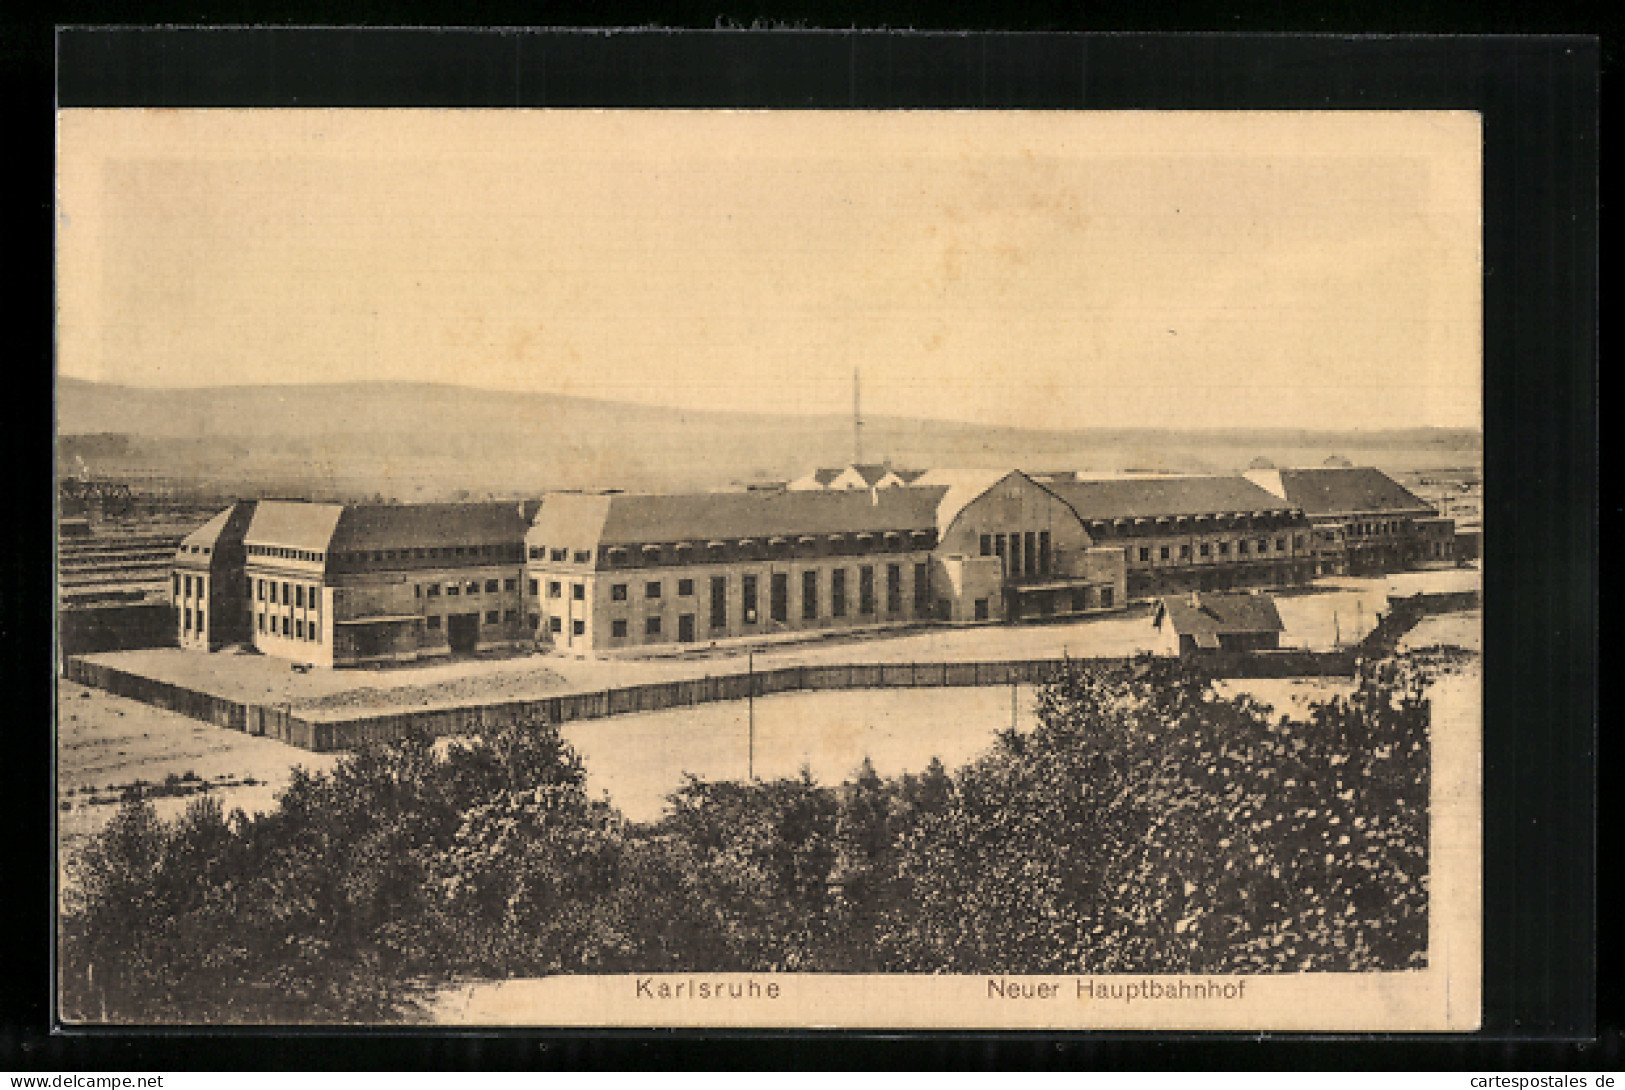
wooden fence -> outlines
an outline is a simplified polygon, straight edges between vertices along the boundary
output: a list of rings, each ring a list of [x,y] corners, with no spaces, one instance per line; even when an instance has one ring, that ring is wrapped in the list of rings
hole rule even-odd
[[[284,708],[239,703],[76,658],[67,661],[67,678],[218,725],[269,737],[312,751],[348,750],[370,743],[386,743],[423,730],[433,736],[465,735],[525,722],[564,723],[793,692],[934,687],[965,687],[1043,684],[1056,678],[1070,665],[1120,665],[1125,658],[1069,659],[1060,658],[891,664],[804,665],[645,684],[518,701],[316,720],[305,719]],[[1210,655],[1191,667],[1214,677],[1249,678],[1354,675],[1356,652],[1283,651]]]

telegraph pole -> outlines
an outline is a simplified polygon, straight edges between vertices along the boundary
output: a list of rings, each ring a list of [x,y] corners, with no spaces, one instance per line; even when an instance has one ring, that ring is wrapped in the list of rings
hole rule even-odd
[[[754,678],[753,651],[747,651],[748,679],[747,697],[748,711],[748,778],[750,782],[755,782],[754,769]]]

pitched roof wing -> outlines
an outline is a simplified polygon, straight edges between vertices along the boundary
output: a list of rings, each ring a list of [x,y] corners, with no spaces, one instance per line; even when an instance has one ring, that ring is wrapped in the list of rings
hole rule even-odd
[[[334,530],[331,549],[341,552],[418,547],[475,546],[522,543],[528,526],[527,509],[519,501],[489,501],[485,502],[384,505],[354,505],[344,507]]]
[[[1434,512],[1431,506],[1375,467],[1284,469],[1279,471],[1281,483],[1288,501],[1312,515],[1367,513]]]
[[[905,492],[920,489],[943,489],[943,494],[936,511],[936,523],[940,533],[945,533],[963,509],[1008,477],[1017,476],[1035,487],[1047,488],[1032,481],[1019,471],[1007,469],[938,469],[934,468],[920,475]]]
[[[194,530],[183,538],[181,545],[183,550],[193,546],[227,546],[240,543],[257,506],[255,500],[237,502],[219,512],[200,527]]]
[[[678,541],[697,541],[816,534],[927,530],[935,528],[935,512],[944,489],[884,489],[875,494],[862,490],[663,494],[618,494],[572,497],[570,513],[561,512],[550,495],[543,503],[531,540],[585,547],[597,544],[620,545]],[[602,517],[594,534],[592,525],[601,510]]]
[[[329,550],[334,530],[344,509],[341,505],[298,501],[266,500],[258,504],[244,539],[250,544],[324,552]]]
[[[1119,478],[1047,482],[1044,486],[1067,502],[1086,521],[1125,518],[1166,517],[1276,510],[1289,506],[1287,502],[1241,477],[1221,476]]]
[[[546,547],[577,549],[592,549],[599,543],[612,498],[609,494],[574,493],[551,493],[545,497],[527,535],[527,541]]]

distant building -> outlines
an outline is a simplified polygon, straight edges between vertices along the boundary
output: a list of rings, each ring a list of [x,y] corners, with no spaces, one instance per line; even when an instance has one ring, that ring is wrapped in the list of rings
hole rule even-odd
[[[1315,574],[1361,574],[1396,570],[1419,563],[1454,563],[1455,537],[1453,520],[1441,517],[1435,508],[1380,471],[1370,467],[1327,467],[1320,468],[1249,471],[1247,479],[1303,511],[1313,526],[1313,553]]]
[[[1192,592],[1184,596],[1169,596],[1160,600],[1153,614],[1152,624],[1170,635],[1182,657],[1191,657],[1213,652],[1275,650],[1279,645],[1279,635],[1284,626],[1273,598],[1263,593],[1210,593]]]
[[[1481,556],[1482,527],[1476,524],[1460,526],[1456,528],[1454,544],[1455,558],[1459,564],[1479,560]]]
[[[842,467],[820,468],[790,482],[787,487],[794,491],[827,490],[861,490],[902,487],[913,483],[926,471],[898,469],[886,464],[852,464]]]

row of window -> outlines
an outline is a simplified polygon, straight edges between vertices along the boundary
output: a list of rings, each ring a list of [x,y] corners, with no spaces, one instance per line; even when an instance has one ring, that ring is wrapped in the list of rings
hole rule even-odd
[[[194,594],[194,577],[190,575],[182,575],[177,573],[172,575],[172,584],[173,596],[177,598],[192,598]],[[200,575],[195,577],[196,596],[200,598],[206,597],[206,577]]]
[[[183,609],[183,632],[190,633],[193,629],[194,612],[190,607]],[[196,629],[200,637],[204,634],[206,618],[204,608],[199,608],[195,611]]]
[[[254,556],[310,562],[322,562],[325,554],[321,552],[273,546],[247,545],[247,555]]]
[[[207,555],[211,555],[211,546],[194,544],[187,545],[183,544],[180,548],[179,553],[185,553]]]
[[[789,573],[771,573],[768,582],[768,618],[775,623],[788,623],[791,609],[791,583]],[[799,617],[810,621],[820,619],[822,571],[810,569],[800,573]],[[709,578],[709,628],[724,631],[728,626],[729,576],[719,575]],[[874,616],[878,606],[876,567],[866,565],[858,568],[856,611],[858,616]],[[829,618],[845,618],[853,604],[849,599],[848,569],[837,568],[829,572]],[[903,612],[904,592],[903,564],[886,565],[884,577],[885,614],[895,617]],[[748,625],[760,623],[760,580],[755,574],[739,576],[742,622]],[[912,595],[915,614],[924,615],[929,609],[931,597],[929,564],[914,564]],[[662,619],[658,614],[644,617],[645,636],[660,636]],[[622,618],[611,619],[611,634],[624,636],[628,622]],[[693,595],[692,580],[681,580],[679,586],[680,597]],[[645,589],[649,597],[658,598],[659,583],[652,583]],[[551,631],[561,632],[561,618],[550,618]],[[626,600],[612,594],[612,600]]]
[[[1175,532],[1197,533],[1239,529],[1266,530],[1280,528],[1283,522],[1290,524],[1302,523],[1303,513],[1300,509],[1287,513],[1271,513],[1257,516],[1243,513],[1188,516],[1163,516],[1125,519],[1120,526],[1117,520],[1088,520],[1085,527],[1096,538],[1118,536],[1153,536]]]
[[[550,548],[539,545],[531,545],[528,550],[528,558],[534,560],[546,559],[552,562],[572,562],[580,564],[590,563],[592,559],[591,550],[572,550],[565,548]]]
[[[814,568],[801,572],[801,618],[809,620],[817,619],[821,573]],[[788,621],[789,577],[788,573],[773,573],[770,578],[770,617],[776,621]],[[711,606],[711,628],[725,628],[728,576],[717,575],[710,578]],[[914,567],[913,599],[916,612],[924,613],[929,607],[930,595],[929,563],[916,563]],[[847,570],[838,568],[831,571],[831,617],[847,616]],[[887,565],[887,613],[902,613],[902,564]],[[874,614],[874,567],[859,567],[859,614]],[[745,623],[756,623],[758,604],[758,576],[743,575],[741,585]],[[644,600],[660,600],[665,592],[662,581],[649,581],[644,584]],[[695,581],[689,577],[676,581],[676,593],[679,598],[694,597]],[[617,583],[610,586],[611,602],[623,602],[629,599],[629,584]],[[548,581],[547,592],[549,599],[562,599],[563,587],[561,581]],[[571,596],[574,601],[585,601],[585,584],[572,583]]]
[[[1010,577],[1015,578],[1025,575],[1051,575],[1053,565],[1050,532],[1045,530],[980,535],[979,550],[982,556],[996,556],[1004,560]]]
[[[320,598],[318,586],[257,578],[255,582],[255,600],[276,605],[319,608]]]
[[[614,567],[693,563],[698,558],[708,562],[773,558],[810,557],[830,555],[856,555],[932,548],[935,543],[935,532],[925,530],[849,534],[805,535],[796,538],[770,537],[762,540],[747,538],[698,544],[689,542],[632,546],[609,546],[602,549],[604,563]],[[593,559],[592,551],[532,545],[528,549],[529,559],[561,563],[590,564]]]
[[[508,578],[500,580],[492,578],[483,581],[475,580],[442,584],[415,584],[414,589],[414,597],[440,597],[443,591],[447,597],[466,595],[473,596],[483,593],[515,592],[518,584],[517,578]],[[531,580],[531,593],[535,594],[536,582]]]
[[[486,561],[521,560],[524,554],[523,546],[517,542],[480,545],[406,548],[333,553],[333,561],[340,566],[351,566],[372,563],[384,563],[414,560],[482,560]]]
[[[1349,524],[1349,532],[1357,536],[1375,536],[1396,535],[1402,533],[1405,528],[1405,522],[1397,520],[1374,522],[1359,522]]]
[[[256,614],[258,631],[263,634],[276,635],[316,643],[321,643],[321,629],[317,620],[313,618],[307,623],[304,618],[283,616],[279,618],[274,616],[269,616],[263,611]]]
[[[334,563],[341,565],[394,562],[408,560],[518,560],[523,558],[523,546],[516,542],[482,545],[406,548],[339,552],[331,555]],[[273,546],[249,545],[246,550],[250,556],[320,563],[328,559],[325,552]],[[208,554],[208,547],[203,547],[202,552]],[[199,551],[194,545],[192,551]]]
[[[1265,556],[1269,553],[1270,540],[1265,538],[1253,539],[1240,539],[1235,542],[1237,554]],[[1219,556],[1230,556],[1232,542],[1227,540],[1214,543],[1202,542],[1197,547],[1197,556],[1208,557],[1215,553]],[[1274,538],[1274,548],[1276,553],[1286,553],[1288,546],[1288,537]],[[1173,559],[1172,546],[1164,545],[1158,548],[1158,559],[1165,561]],[[1189,560],[1192,556],[1192,545],[1182,543],[1179,547],[1178,559]],[[1138,552],[1139,561],[1148,563],[1151,559],[1152,547],[1139,547]],[[1295,537],[1295,546],[1300,550],[1305,546],[1302,534]]]
[[[519,614],[515,610],[489,610],[480,615],[483,624],[490,626],[515,623]],[[433,631],[438,631],[442,628],[443,618],[439,615],[428,615],[425,619],[426,629]],[[539,619],[533,614],[530,621],[531,627],[536,627]]]

